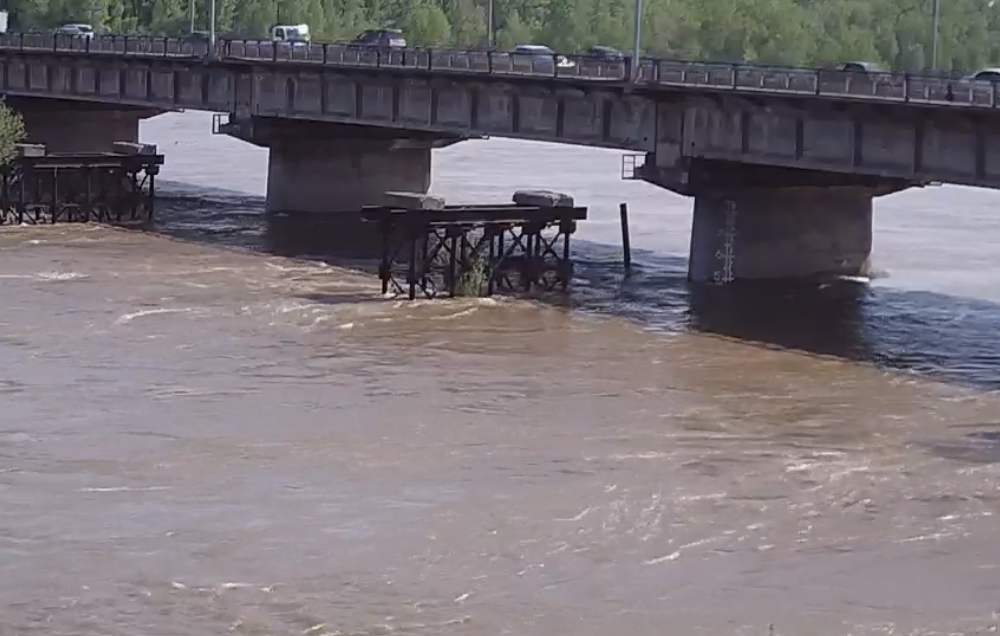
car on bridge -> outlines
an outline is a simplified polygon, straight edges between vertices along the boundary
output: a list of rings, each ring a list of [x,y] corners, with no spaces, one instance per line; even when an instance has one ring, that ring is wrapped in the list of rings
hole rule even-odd
[[[565,56],[556,54],[549,46],[531,44],[524,44],[516,46],[509,55],[512,68],[515,72],[554,74],[558,71],[574,69],[576,64]]]
[[[94,37],[94,30],[91,24],[77,23],[72,23],[68,24],[65,24],[54,30],[53,34],[55,35],[81,37],[80,38],[90,39]]]
[[[630,57],[613,47],[598,45],[589,47],[581,56],[575,58],[577,67],[576,75],[595,79],[604,78],[611,80],[623,79],[627,73],[626,64]]]
[[[887,72],[881,66],[873,62],[857,61],[850,61],[839,65],[836,69],[840,71],[861,74],[877,74]]]
[[[352,44],[363,46],[390,48],[406,48],[407,44],[401,30],[393,28],[382,28],[380,29],[370,29],[363,32],[356,37]]]
[[[968,81],[987,82],[996,83],[1000,82],[1000,68],[985,68],[967,76],[963,80]]]
[[[276,44],[285,44],[295,47],[307,46],[311,41],[311,37],[308,24],[299,24],[295,25],[276,25],[271,28],[271,40]]]
[[[621,62],[625,60],[626,56],[620,51],[612,47],[599,45],[589,47],[585,53],[588,58],[604,62]]]

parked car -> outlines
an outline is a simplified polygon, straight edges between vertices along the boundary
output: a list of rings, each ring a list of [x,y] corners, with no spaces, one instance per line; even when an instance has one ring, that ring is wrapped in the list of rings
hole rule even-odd
[[[404,48],[408,45],[400,29],[383,28],[381,29],[370,29],[363,32],[356,37],[353,44],[367,46],[391,48]]]
[[[575,68],[576,63],[562,55],[558,55],[550,48],[544,45],[524,44],[515,47],[510,56],[512,66],[514,71],[550,74],[554,74],[559,70],[567,70]]]
[[[76,23],[69,24],[65,24],[55,29],[54,34],[57,35],[71,36],[89,39],[93,38],[94,34],[94,29],[90,24]]]

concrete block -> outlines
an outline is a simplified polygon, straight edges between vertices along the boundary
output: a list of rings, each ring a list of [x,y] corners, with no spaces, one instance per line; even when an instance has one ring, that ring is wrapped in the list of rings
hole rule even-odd
[[[153,144],[138,143],[118,141],[112,143],[115,154],[130,155],[155,155],[157,151],[157,146]]]
[[[518,205],[540,207],[574,207],[574,198],[568,194],[545,190],[521,190],[516,192],[513,197],[513,202]]]
[[[384,192],[385,205],[410,210],[441,210],[445,208],[445,198],[438,196],[412,192],[394,192]]]
[[[43,144],[17,144],[18,155],[24,157],[41,157],[46,155],[46,146]]]

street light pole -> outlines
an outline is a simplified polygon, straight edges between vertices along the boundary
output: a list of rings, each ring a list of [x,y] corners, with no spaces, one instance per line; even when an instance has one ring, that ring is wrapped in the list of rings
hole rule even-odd
[[[641,42],[642,14],[642,0],[635,0],[634,32],[633,53],[631,61],[631,80],[634,84],[638,81],[639,75],[640,48]]]
[[[940,0],[933,0],[933,14],[932,27],[933,31],[932,42],[931,66],[932,70],[937,70],[939,34],[939,24]]]
[[[488,47],[491,52],[494,48],[494,0],[488,0],[487,14],[488,42]]]
[[[189,0],[189,19],[190,23],[189,32],[193,34],[195,30],[195,4],[194,0]]]
[[[215,55],[216,39],[216,0],[210,0],[210,13],[209,17],[210,25],[209,37],[210,55],[214,57]]]

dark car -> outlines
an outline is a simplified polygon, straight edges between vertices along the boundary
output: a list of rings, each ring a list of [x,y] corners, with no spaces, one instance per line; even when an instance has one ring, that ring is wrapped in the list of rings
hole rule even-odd
[[[615,48],[598,45],[589,48],[577,61],[579,75],[594,78],[621,79],[626,72],[625,63],[628,58],[625,54]]]
[[[182,36],[181,41],[189,43],[208,43],[210,40],[210,36],[209,32],[203,31],[193,31]]]
[[[861,73],[865,74],[876,73],[882,73],[886,72],[883,68],[876,64],[871,62],[857,61],[851,61],[840,65],[837,70],[854,73]]]
[[[397,29],[392,29],[385,28],[366,30],[355,38],[353,44],[358,45],[391,48],[405,48],[407,44],[401,30]]]
[[[586,51],[585,55],[596,60],[611,62],[620,62],[625,59],[625,55],[620,51],[611,47],[596,45],[591,47]]]
[[[848,94],[862,96],[873,96],[892,89],[892,79],[890,74],[877,64],[863,61],[850,61],[819,71],[820,87],[822,91]]]

